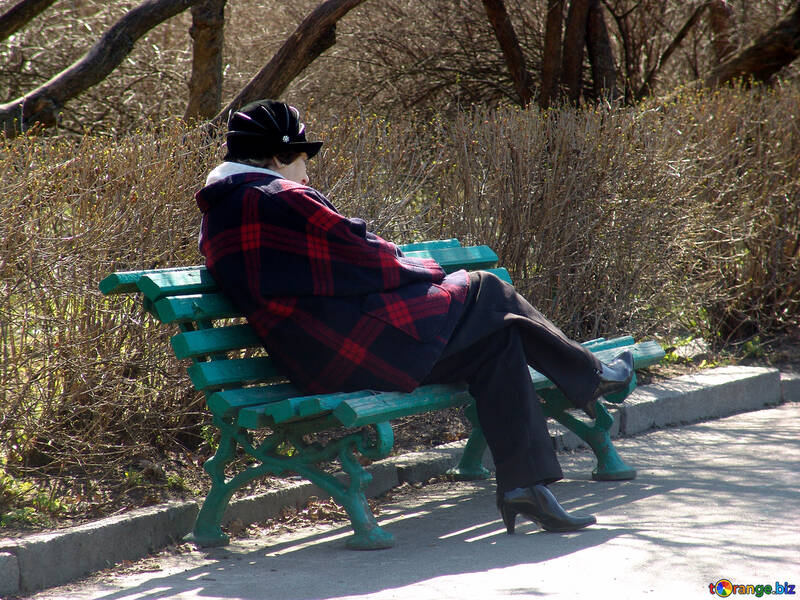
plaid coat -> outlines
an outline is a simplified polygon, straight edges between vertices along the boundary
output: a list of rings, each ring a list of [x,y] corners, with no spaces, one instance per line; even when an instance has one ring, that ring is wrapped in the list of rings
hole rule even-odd
[[[214,278],[255,329],[269,353],[294,384],[308,394],[366,389],[410,391],[418,386],[440,356],[462,312],[469,283],[465,270],[446,275],[434,260],[404,257],[398,247],[367,231],[364,220],[346,218],[318,191],[268,173],[238,173],[211,183],[196,193],[196,201],[203,215],[199,247]]]

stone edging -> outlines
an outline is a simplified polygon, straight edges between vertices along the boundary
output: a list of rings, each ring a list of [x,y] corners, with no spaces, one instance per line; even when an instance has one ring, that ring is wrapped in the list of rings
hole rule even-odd
[[[190,531],[199,508],[195,500],[162,504],[50,533],[35,534],[21,538],[0,540],[0,596],[25,594],[66,583],[124,560],[135,560],[179,540]],[[615,418],[612,437],[635,435],[651,429],[722,417],[745,411],[756,410],[783,402],[800,402],[800,373],[781,373],[777,370],[757,367],[720,367],[637,388],[621,406],[609,405]],[[426,451],[402,455],[379,461],[368,467],[374,478],[367,490],[368,496],[377,496],[404,482],[421,482],[441,474],[455,462],[465,442],[459,441]],[[278,515],[284,506],[303,505],[310,496],[326,496],[323,492],[310,483],[289,481],[286,487],[233,501],[226,512],[224,523],[236,520],[248,525]],[[558,424],[549,422],[557,450],[569,450],[584,446],[582,440]],[[485,461],[491,469],[491,459],[488,452]]]

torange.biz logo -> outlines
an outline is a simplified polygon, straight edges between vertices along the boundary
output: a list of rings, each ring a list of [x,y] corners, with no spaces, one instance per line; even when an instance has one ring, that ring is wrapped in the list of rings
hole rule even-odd
[[[722,597],[728,597],[732,595],[754,595],[757,597],[761,597],[765,595],[795,595],[795,585],[785,582],[781,584],[780,582],[775,582],[774,586],[770,584],[761,584],[757,585],[749,584],[735,584],[726,579],[722,579],[714,583],[709,583],[710,594]]]

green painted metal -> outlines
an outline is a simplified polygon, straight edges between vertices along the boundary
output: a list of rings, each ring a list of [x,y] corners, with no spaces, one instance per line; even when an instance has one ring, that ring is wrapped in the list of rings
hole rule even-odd
[[[279,428],[256,448],[247,431],[215,418],[215,424],[221,429],[222,437],[217,453],[204,466],[211,479],[212,486],[197,517],[193,531],[186,539],[202,546],[226,545],[228,538],[221,530],[221,520],[228,503],[235,490],[256,478],[269,474],[298,473],[328,493],[348,512],[355,534],[347,542],[348,547],[355,549],[379,549],[394,546],[393,536],[379,527],[363,493],[372,478],[353,455],[358,452],[374,460],[387,456],[393,445],[393,432],[388,422],[375,424],[373,437],[362,430],[342,437],[325,445],[304,443],[301,432]],[[228,480],[225,475],[225,468],[235,458],[237,446],[258,461],[257,465],[247,467]],[[348,482],[341,482],[334,476],[319,469],[314,465],[337,457],[348,477]]]
[[[497,254],[487,246],[435,248],[428,250],[423,250],[407,252],[405,256],[420,258],[431,258],[437,261],[447,273],[464,268],[476,270],[494,267],[498,260]]]
[[[592,478],[596,480],[627,480],[634,479],[637,471],[625,463],[621,458],[613,445],[610,435],[610,428],[613,423],[613,419],[601,402],[597,402],[597,418],[591,426],[575,417],[567,412],[572,407],[564,396],[557,390],[553,388],[542,391],[540,395],[544,401],[543,410],[545,415],[553,418],[577,435],[587,443],[593,451],[598,462],[592,473]]]
[[[482,480],[490,477],[490,471],[483,466],[482,460],[487,448],[487,443],[479,422],[475,404],[471,403],[465,407],[465,413],[472,425],[472,430],[458,465],[449,469],[446,473],[458,481]]]

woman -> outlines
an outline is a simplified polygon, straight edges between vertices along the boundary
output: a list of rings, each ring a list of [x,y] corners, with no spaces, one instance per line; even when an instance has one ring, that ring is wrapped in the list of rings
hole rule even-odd
[[[200,249],[214,278],[254,327],[268,352],[293,383],[309,394],[367,389],[409,391],[422,384],[467,381],[496,467],[497,504],[509,533],[513,533],[518,512],[551,531],[573,531],[596,522],[592,515],[568,515],[546,486],[563,477],[528,370],[529,365],[549,378],[574,405],[593,417],[596,397],[629,385],[634,365],[629,351],[605,366],[581,345],[569,339],[508,285],[490,273],[460,271],[446,275],[434,260],[406,258],[397,246],[369,232],[363,220],[343,217],[323,195],[309,186],[306,162],[320,151],[321,142],[308,142],[297,109],[282,102],[262,100],[247,105],[229,116],[225,162],[214,169],[195,198],[203,214]]]

